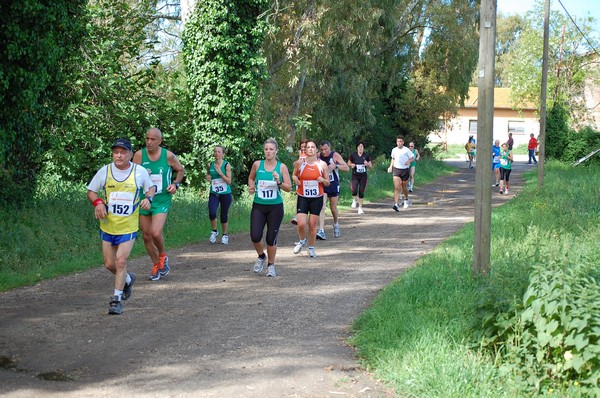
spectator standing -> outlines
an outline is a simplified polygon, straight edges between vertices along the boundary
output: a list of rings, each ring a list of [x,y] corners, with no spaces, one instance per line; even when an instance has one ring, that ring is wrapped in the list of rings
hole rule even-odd
[[[529,154],[528,164],[532,164],[532,159],[535,164],[537,164],[537,160],[535,156],[535,152],[538,145],[538,142],[533,133],[531,134],[530,135],[530,139],[528,143],[528,156]]]
[[[512,151],[514,143],[513,135],[512,133],[508,133],[508,138],[506,144],[507,142],[508,149]]]

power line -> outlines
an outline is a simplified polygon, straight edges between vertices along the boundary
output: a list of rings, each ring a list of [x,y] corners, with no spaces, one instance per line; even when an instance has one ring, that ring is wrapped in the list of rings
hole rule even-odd
[[[558,0],[558,2],[561,6],[578,31],[586,41],[595,54],[598,54],[598,52],[587,37],[582,31],[579,27],[576,22],[567,10],[565,6],[562,4],[561,0]]]

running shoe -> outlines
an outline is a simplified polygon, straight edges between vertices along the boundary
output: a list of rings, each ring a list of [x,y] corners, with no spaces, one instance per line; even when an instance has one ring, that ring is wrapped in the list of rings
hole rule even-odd
[[[340,227],[337,223],[335,226],[334,224],[334,236],[335,238],[339,238],[341,236],[341,232]]]
[[[275,270],[275,266],[273,265],[268,265],[267,270],[267,272],[266,276],[269,277],[275,277],[277,275]]]
[[[118,296],[112,296],[109,305],[108,315],[119,315],[123,312],[122,307],[121,301],[119,300]]]
[[[323,229],[319,229],[317,232],[316,237],[319,240],[326,240],[326,238],[325,233]]]
[[[126,300],[131,296],[132,292],[132,287],[135,282],[136,278],[136,274],[132,272],[131,272],[126,273],[130,276],[131,280],[130,284],[125,284],[121,298],[122,300]]]
[[[215,243],[218,235],[219,234],[218,231],[211,231],[211,234],[209,238],[209,242],[212,244]]]
[[[406,209],[410,206],[410,202],[407,198],[404,202],[403,207],[405,209]]]
[[[360,207],[359,206],[357,214],[358,213],[360,215],[364,214],[364,212],[362,208]]]
[[[503,190],[501,188],[499,191],[500,194],[503,194]]]
[[[309,247],[308,250],[309,257],[315,257],[317,256],[314,248],[313,247]]]
[[[152,281],[157,281],[159,280],[161,276],[160,271],[160,264],[158,263],[156,264],[154,264],[150,275],[149,274],[149,279]]]
[[[394,202],[393,208],[397,213],[399,210],[399,208],[397,204],[395,203]]]
[[[161,277],[168,275],[170,271],[169,262],[168,258],[166,255],[163,257],[159,256],[159,272]]]
[[[297,219],[295,216],[291,221],[292,224],[297,225]]]
[[[505,194],[508,194],[509,193],[509,189],[507,187],[504,191]]]
[[[228,234],[224,234],[221,239],[221,243],[225,245],[228,245],[229,241],[229,239]]]
[[[296,254],[300,253],[302,249],[305,245],[306,243],[306,239],[305,239],[297,242],[295,242],[295,246],[293,249],[293,253]]]
[[[353,209],[357,207],[357,203],[356,200],[353,200],[352,205],[351,203],[351,208],[353,208]]]
[[[258,257],[254,265],[254,267],[253,269],[255,273],[261,273],[264,268],[264,267],[267,263],[267,258],[265,254],[264,258],[262,258]]]

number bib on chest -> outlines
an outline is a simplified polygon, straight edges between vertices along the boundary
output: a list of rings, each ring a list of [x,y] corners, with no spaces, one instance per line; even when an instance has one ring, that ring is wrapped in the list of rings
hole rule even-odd
[[[259,180],[257,186],[257,191],[258,197],[264,200],[273,200],[277,198],[277,189],[278,191],[277,183],[274,181]]]
[[[362,165],[357,164],[356,167],[356,172],[359,173],[364,173],[366,172],[366,168],[364,164]]]
[[[124,217],[132,214],[134,210],[134,193],[128,192],[111,192],[109,196],[108,207],[108,212],[116,216],[120,216]]]
[[[504,166],[508,165],[508,159],[502,158],[500,159],[500,163],[503,167]]]
[[[155,187],[156,191],[155,194],[159,194],[162,193],[163,183],[162,178],[162,174],[152,174],[150,175],[152,183]]]
[[[304,181],[303,182],[303,196],[306,197],[311,198],[318,197],[319,195],[319,188],[318,184],[319,184],[317,180],[306,180]]]
[[[217,193],[221,193],[226,191],[227,189],[227,185],[222,178],[215,178],[217,179],[212,179],[211,183],[213,192]]]

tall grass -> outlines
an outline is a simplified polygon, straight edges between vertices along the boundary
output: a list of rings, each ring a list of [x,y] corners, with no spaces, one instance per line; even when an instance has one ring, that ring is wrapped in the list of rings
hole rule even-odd
[[[485,333],[481,311],[487,305],[495,306],[496,315],[520,308],[524,294],[530,284],[534,268],[544,268],[544,264],[559,261],[564,268],[585,270],[578,277],[597,291],[600,280],[600,190],[600,168],[575,168],[557,163],[548,163],[543,188],[538,189],[533,172],[526,176],[528,182],[525,191],[502,207],[493,210],[492,223],[491,271],[489,277],[475,278],[472,274],[473,224],[468,225],[428,255],[421,258],[415,267],[405,273],[380,293],[373,304],[353,325],[354,335],[351,341],[356,347],[366,366],[394,386],[400,395],[419,397],[469,397],[592,396],[599,386],[582,386],[576,375],[571,379],[560,376],[560,365],[546,366],[547,371],[538,376],[533,369],[513,361],[509,355],[523,355],[541,368],[547,365],[537,352],[528,355],[522,342],[504,340],[493,346],[502,352],[482,348]],[[579,313],[598,314],[600,303],[590,306],[589,299]],[[558,293],[571,306],[578,306],[577,302],[569,301],[569,287],[566,283]],[[588,343],[597,347],[599,329],[590,328]],[[495,325],[520,330],[517,326],[494,319]],[[559,347],[550,352],[560,360],[563,354]],[[518,323],[522,319],[518,313],[512,320]],[[558,255],[567,250],[569,255]]]
[[[21,209],[0,208],[0,291],[36,283],[42,280],[99,266],[102,262],[97,220],[93,218],[93,210],[86,198],[86,190],[83,184],[76,186],[62,184],[59,180],[49,180],[41,189],[34,203]],[[210,228],[207,205],[207,193],[183,187],[175,196],[164,230],[167,249],[195,243],[208,239]],[[365,200],[369,201],[394,195],[390,176],[385,172],[390,161],[380,158],[369,175],[369,183]],[[234,200],[230,210],[229,233],[248,231],[252,198],[246,192]],[[424,159],[419,163],[415,186],[427,183],[439,175],[449,172],[449,168],[441,162]],[[352,200],[349,190],[349,173],[342,173],[340,209],[348,208]],[[292,194],[285,194],[285,221],[289,222],[294,213],[296,197]],[[142,240],[140,235],[132,253],[132,257],[146,255]]]

